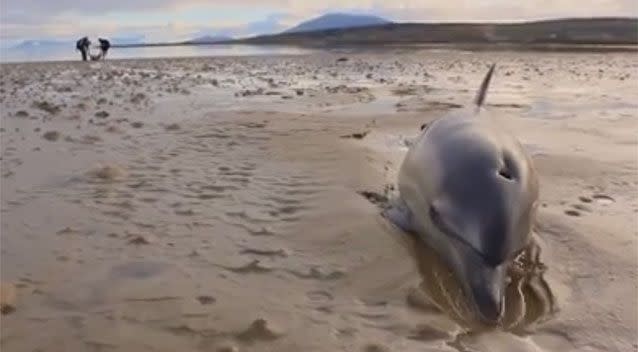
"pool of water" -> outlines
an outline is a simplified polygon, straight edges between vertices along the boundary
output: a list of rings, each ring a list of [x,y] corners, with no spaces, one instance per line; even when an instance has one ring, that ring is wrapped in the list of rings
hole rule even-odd
[[[234,56],[281,55],[299,55],[308,53],[312,50],[286,46],[265,46],[243,45],[181,45],[176,46],[136,47],[116,47],[109,50],[107,59],[157,58],[178,57]],[[0,62],[28,62],[81,60],[80,51],[75,50],[74,44],[67,45],[56,45],[22,48],[6,48],[0,49]],[[91,53],[96,54],[100,49],[91,48]]]

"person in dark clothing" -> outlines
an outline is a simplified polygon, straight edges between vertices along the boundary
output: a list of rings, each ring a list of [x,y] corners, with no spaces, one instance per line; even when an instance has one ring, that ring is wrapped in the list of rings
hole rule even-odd
[[[87,60],[87,56],[86,52],[84,48],[83,42],[84,38],[80,38],[76,43],[76,50],[80,51],[82,56],[82,60],[85,61]]]
[[[89,39],[85,36],[77,41],[76,44],[76,49],[80,51],[82,56],[82,61],[87,61],[89,52],[89,48],[91,43]]]
[[[107,52],[111,46],[110,42],[106,39],[100,38],[98,38],[100,44],[100,48],[102,52],[102,59],[105,59]]]

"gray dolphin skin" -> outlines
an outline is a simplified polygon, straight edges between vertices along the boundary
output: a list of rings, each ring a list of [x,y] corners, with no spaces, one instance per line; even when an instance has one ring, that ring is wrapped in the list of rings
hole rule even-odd
[[[474,107],[436,120],[425,127],[406,155],[399,172],[398,181],[399,198],[396,206],[386,211],[385,215],[405,231],[414,233],[438,254],[455,275],[478,318],[485,324],[497,326],[503,315],[507,268],[511,262],[530,242],[532,225],[536,210],[539,190],[538,179],[530,158],[516,139],[499,128],[482,107],[495,65],[492,64],[477,94]]]

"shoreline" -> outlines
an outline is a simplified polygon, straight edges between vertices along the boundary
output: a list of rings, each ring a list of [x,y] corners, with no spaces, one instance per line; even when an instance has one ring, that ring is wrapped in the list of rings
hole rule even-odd
[[[172,44],[128,46],[124,47],[112,46],[116,49],[141,49],[145,48],[181,46],[212,47],[253,47],[296,48],[310,50],[325,54],[336,53],[346,51],[343,55],[371,52],[378,52],[398,50],[433,52],[442,50],[468,52],[502,52],[523,53],[528,52],[578,54],[582,55],[604,53],[624,53],[633,54],[638,53],[638,45],[576,45],[558,44],[554,45],[492,44],[406,44],[397,43],[391,44],[331,45],[319,45],[273,44],[265,43],[261,44],[247,43],[223,44]],[[185,60],[198,58],[207,59],[221,59],[228,58],[233,59],[267,57],[279,57],[283,58],[310,55],[311,53],[272,54],[265,53],[263,54],[229,55],[174,56],[127,58],[110,58],[106,61],[120,61]],[[18,61],[0,61],[0,65],[41,64],[50,63],[54,64],[80,62],[80,60],[67,59],[68,60]],[[94,64],[102,61],[92,62],[90,61],[86,64]]]

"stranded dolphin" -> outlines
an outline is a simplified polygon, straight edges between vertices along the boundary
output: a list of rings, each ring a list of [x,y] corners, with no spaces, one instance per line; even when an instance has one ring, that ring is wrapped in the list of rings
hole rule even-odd
[[[436,120],[425,127],[407,153],[401,166],[398,177],[399,198],[396,206],[386,211],[385,216],[406,231],[414,233],[440,256],[443,261],[453,272],[476,315],[486,324],[497,325],[503,314],[507,266],[529,244],[539,193],[538,179],[530,158],[516,139],[499,128],[482,107],[496,65],[492,65],[484,79],[476,97],[474,107]]]

